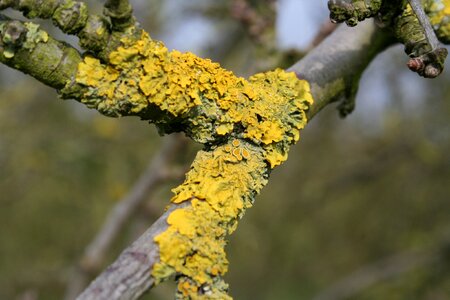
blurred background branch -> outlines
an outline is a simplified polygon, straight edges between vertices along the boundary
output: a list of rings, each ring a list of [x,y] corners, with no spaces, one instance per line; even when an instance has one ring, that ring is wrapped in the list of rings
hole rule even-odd
[[[174,159],[182,152],[186,150],[187,139],[177,133],[169,136],[160,147],[158,151],[152,158],[146,169],[137,180],[126,196],[117,203],[110,211],[99,231],[86,248],[84,254],[74,268],[66,292],[65,299],[75,299],[87,285],[92,276],[98,273],[104,265],[105,258],[112,244],[118,237],[127,222],[136,217],[136,213],[139,208],[143,206],[145,200],[152,199],[157,187],[169,179],[175,179],[180,180],[182,176],[186,172],[179,172],[171,165]],[[157,215],[156,211],[153,215]]]
[[[390,280],[403,275],[408,272],[412,272],[420,268],[428,268],[437,271],[441,268],[449,265],[450,251],[450,240],[447,239],[442,241],[433,249],[412,250],[407,252],[397,254],[383,259],[368,265],[362,267],[356,271],[334,283],[316,296],[311,299],[316,300],[331,300],[350,299],[356,297],[363,291],[380,282]]]

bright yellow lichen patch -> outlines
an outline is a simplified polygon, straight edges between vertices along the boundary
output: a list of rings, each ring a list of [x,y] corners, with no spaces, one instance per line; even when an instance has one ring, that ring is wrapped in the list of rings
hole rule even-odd
[[[153,41],[144,31],[138,41],[128,38],[122,39],[123,45],[110,54],[108,65],[101,64],[98,59],[87,56],[79,66],[75,82],[86,87],[83,102],[109,116],[138,115],[157,123],[162,131],[170,131],[181,126],[191,138],[202,143],[213,143],[220,137],[233,135],[240,138],[246,138],[254,142],[268,147],[269,153],[279,152],[276,156],[285,156],[285,145],[279,149],[271,146],[278,143],[292,143],[298,139],[298,130],[302,128],[306,122],[304,112],[312,102],[307,81],[297,80],[295,74],[278,69],[274,71],[255,75],[246,80],[235,75],[207,59],[201,59],[191,53],[169,52],[161,42]],[[273,167],[278,164],[279,159],[269,159]]]
[[[450,0],[433,0],[427,2],[431,3],[428,6],[427,13],[430,18],[430,21],[438,37],[442,42],[447,44],[450,43]]]
[[[156,280],[163,280],[170,274],[176,273],[182,275],[184,279],[179,282],[179,296],[183,299],[193,299],[205,297],[209,299],[228,299],[226,292],[227,285],[221,280],[221,276],[226,273],[228,264],[225,254],[224,248],[226,244],[225,237],[235,230],[237,222],[247,208],[252,205],[254,195],[260,191],[267,181],[267,169],[262,149],[245,141],[234,140],[228,144],[218,147],[210,152],[200,152],[197,157],[183,184],[174,190],[175,194],[172,200],[173,204],[191,201],[191,206],[174,210],[168,217],[169,228],[154,239],[160,247],[160,262],[154,266],[152,274]],[[246,158],[238,157],[233,153],[235,149],[247,151]]]
[[[152,40],[144,31],[140,39],[124,38],[120,47],[109,55],[109,64],[105,65],[95,58],[87,56],[79,66],[75,81],[86,88],[83,102],[110,116],[136,115],[156,123],[161,131],[182,130],[194,140],[208,145],[209,151],[199,153],[184,183],[174,190],[175,194],[172,201],[175,205],[190,200],[190,205],[175,210],[167,217],[169,228],[154,239],[160,249],[160,263],[155,264],[152,273],[156,283],[178,273],[178,297],[185,298],[229,299],[226,294],[227,286],[221,278],[226,273],[228,264],[225,254],[225,237],[235,229],[239,219],[252,204],[254,197],[266,183],[269,170],[286,160],[289,147],[299,139],[299,132],[307,122],[305,113],[313,101],[307,82],[297,78],[294,73],[288,73],[280,69],[255,75],[246,80],[237,76],[207,59],[198,58],[191,53],[169,52],[162,43]]]

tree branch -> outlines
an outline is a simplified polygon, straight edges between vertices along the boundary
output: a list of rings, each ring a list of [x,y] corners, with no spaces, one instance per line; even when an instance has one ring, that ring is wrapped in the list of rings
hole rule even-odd
[[[72,47],[65,43],[55,40],[44,31],[39,29],[39,26],[29,22],[22,22],[10,19],[0,14],[0,25],[2,29],[0,33],[0,62],[13,68],[28,74],[47,85],[56,89],[60,89],[64,87],[67,81],[71,79],[75,74],[78,65],[81,61],[81,55]]]
[[[416,16],[424,31],[424,34],[430,46],[432,51],[438,48],[439,48],[440,44],[432,27],[428,17],[425,13],[420,0],[408,0],[409,3]]]
[[[416,57],[412,57],[407,64],[410,70],[416,72],[421,76],[428,78],[435,78],[443,71],[445,60],[448,53],[447,49],[443,47],[438,40],[430,22],[429,18],[425,13],[424,9],[420,0],[409,0],[409,3],[423,31],[426,42],[429,46],[429,51]]]
[[[154,264],[159,261],[159,249],[154,240],[157,236],[168,228],[167,219],[171,212],[178,208],[186,207],[189,204],[182,204],[180,205],[171,205],[165,213],[138,239],[130,246],[123,251],[116,261],[112,264],[98,277],[94,280],[91,284],[76,300],[127,299],[136,299],[149,288],[154,285],[155,279],[150,275]]]
[[[354,98],[356,94],[360,77],[363,72],[375,56],[389,46],[393,44],[393,39],[386,31],[379,29],[371,20],[360,23],[356,28],[340,26],[327,38],[306,56],[287,70],[296,73],[299,78],[307,80],[311,86],[311,91],[315,100],[314,104],[310,108],[306,115],[310,119],[331,102],[342,100],[340,108],[341,115],[345,116],[353,110],[354,104]]]
[[[315,96],[315,103],[311,108],[309,112],[310,119],[324,107],[340,96],[345,95],[346,91],[353,82],[361,73],[373,57],[389,44],[389,38],[377,29],[372,22],[367,22],[355,29],[340,27],[326,40],[317,48],[313,50],[301,61],[290,69],[295,70],[300,77],[308,79],[312,84],[312,92]],[[155,253],[159,252],[158,245],[153,242],[156,236],[166,229],[168,213],[166,213],[140,238],[122,253],[120,257],[89,286],[78,299],[135,299],[154,284],[154,278],[150,276],[150,271],[159,258]],[[140,263],[134,263],[135,258],[129,253],[138,253],[141,258]],[[185,202],[187,206],[191,206],[189,202]],[[342,41],[349,42],[343,45]]]

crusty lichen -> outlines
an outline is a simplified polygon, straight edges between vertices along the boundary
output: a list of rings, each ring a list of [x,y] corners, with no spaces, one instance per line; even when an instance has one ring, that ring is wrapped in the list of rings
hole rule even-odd
[[[171,52],[160,42],[153,40],[143,31],[138,39],[127,37],[122,39],[122,45],[110,54],[108,64],[88,55],[79,66],[75,81],[84,88],[83,102],[109,116],[137,115],[157,124],[161,131],[182,130],[193,139],[206,145],[206,150],[199,153],[184,183],[174,190],[175,195],[171,201],[175,204],[190,202],[188,206],[174,210],[168,217],[169,228],[154,239],[160,250],[160,263],[155,264],[152,273],[157,283],[175,274],[178,275],[178,298],[228,299],[226,283],[220,278],[226,273],[228,264],[225,254],[225,237],[234,231],[241,216],[252,205],[254,197],[266,183],[270,170],[286,160],[289,147],[299,139],[299,132],[307,122],[305,112],[313,102],[307,81],[298,79],[294,73],[288,73],[280,69],[255,75],[246,80],[237,76],[207,59],[201,59],[191,53]]]
[[[373,0],[369,1],[355,0],[333,1],[329,1],[330,18],[337,22],[345,22],[349,25],[354,26],[357,22],[369,17],[376,16],[383,23],[390,25],[393,19],[399,25],[394,25],[397,36],[404,43],[412,43],[421,42],[425,37],[421,26],[407,1]],[[439,40],[446,44],[450,43],[450,0],[421,0],[422,4],[425,11],[429,18]]]
[[[204,151],[200,152],[186,177],[185,182],[174,190],[175,195],[172,199],[173,203],[191,202],[190,206],[174,210],[169,216],[167,221],[170,226],[167,230],[155,238],[160,248],[160,262],[154,266],[152,274],[156,280],[166,279],[169,275],[178,274],[183,277],[178,286],[178,296],[183,299],[193,299],[205,297],[209,299],[230,299],[226,294],[227,286],[220,277],[226,273],[228,264],[224,249],[226,244],[225,237],[235,230],[237,222],[247,208],[251,207],[254,195],[260,191],[267,181],[267,165],[264,161],[264,151],[259,147],[251,143],[235,139],[208,152]]]
[[[266,160],[274,167],[286,159],[288,145],[298,140],[299,131],[306,123],[305,111],[312,102],[307,81],[297,80],[295,73],[287,73],[279,69],[271,72],[257,74],[246,80],[235,75],[207,59],[201,59],[191,53],[169,52],[161,42],[154,41],[143,31],[140,39],[122,38],[123,45],[110,54],[108,65],[103,64],[96,58],[87,55],[79,67],[75,82],[87,88],[81,101],[109,116],[136,115],[156,123],[163,133],[181,129],[196,141],[206,144],[215,144],[233,137],[247,139],[266,148]]]
[[[329,1],[328,5],[330,12],[330,19],[336,22],[346,22],[350,26],[355,26],[359,21],[363,21],[364,19],[372,17],[378,13],[380,9],[382,4],[382,0],[373,0],[369,1],[365,0],[349,0],[345,1]]]
[[[432,49],[426,37],[425,32],[417,17],[412,9],[411,5],[407,4],[399,15],[394,18],[394,32],[398,40],[405,45],[405,52],[411,57],[417,57],[426,53],[430,52]]]

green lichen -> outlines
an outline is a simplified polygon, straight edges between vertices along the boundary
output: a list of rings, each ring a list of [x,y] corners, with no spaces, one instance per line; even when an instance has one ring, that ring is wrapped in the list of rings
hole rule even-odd
[[[353,26],[357,25],[358,21],[362,21],[367,18],[375,16],[380,10],[382,4],[382,0],[347,0],[341,1],[331,0],[327,3],[330,11],[330,19],[336,22],[346,22],[348,26]]]
[[[407,53],[415,53],[425,53],[427,46],[423,46],[424,35],[423,30],[406,0],[389,1],[377,0],[344,0],[338,1],[334,0],[330,0],[328,4],[330,12],[330,18],[337,22],[345,22],[349,25],[354,26],[357,22],[370,17],[376,17],[382,21],[385,25],[394,25],[394,30],[398,39],[408,47]],[[422,0],[423,9],[429,17],[436,34],[440,41],[447,44],[450,43],[450,0]]]
[[[29,22],[25,22],[24,24],[27,29],[27,32],[25,41],[23,44],[23,48],[27,49],[31,51],[35,48],[37,44],[42,42],[46,43],[48,40],[48,34],[44,31],[39,29],[40,25]]]
[[[417,57],[427,53],[431,51],[432,49],[425,35],[425,32],[410,5],[408,4],[396,18],[394,18],[394,32],[398,40],[405,45],[405,51],[409,56],[413,57]]]
[[[68,0],[58,5],[52,16],[53,22],[64,32],[71,34],[77,33],[79,31],[84,27],[88,18],[88,11],[87,6],[85,3],[78,1]]]
[[[0,24],[0,31],[2,34],[1,42],[2,46],[2,53],[5,58],[9,59],[13,58],[17,50],[25,49],[29,51],[29,52],[33,51],[37,44],[43,42],[48,42],[48,35],[46,32],[39,29],[39,25],[29,22],[10,21]]]

